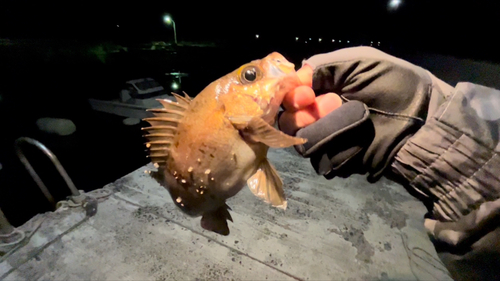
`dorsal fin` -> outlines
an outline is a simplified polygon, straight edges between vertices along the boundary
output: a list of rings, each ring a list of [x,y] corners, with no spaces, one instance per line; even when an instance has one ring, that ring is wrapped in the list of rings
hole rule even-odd
[[[170,147],[176,134],[177,134],[178,125],[182,120],[191,100],[188,96],[185,98],[173,93],[178,102],[174,102],[168,99],[158,99],[156,100],[162,104],[163,108],[148,109],[148,111],[153,113],[154,117],[142,119],[152,125],[141,129],[147,132],[144,136],[148,141],[145,146],[149,149],[148,156],[152,162],[161,166],[165,164],[170,151]]]
[[[170,110],[168,109],[175,110],[183,110],[187,109],[187,106],[188,104],[176,102],[173,101],[168,99],[157,99],[163,106],[166,110]]]
[[[184,95],[184,97],[190,101],[193,99],[187,94],[187,93],[183,91]]]
[[[175,93],[172,93],[176,99],[179,104],[186,106],[186,108],[188,107],[191,101],[190,97],[186,95],[188,97],[183,97]]]

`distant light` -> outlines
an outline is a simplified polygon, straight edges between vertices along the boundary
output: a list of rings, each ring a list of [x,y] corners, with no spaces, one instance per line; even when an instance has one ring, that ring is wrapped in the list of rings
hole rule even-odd
[[[342,40],[339,40],[339,44],[341,41]]]
[[[171,86],[172,90],[177,90],[179,87],[178,83],[174,82],[172,82]]]
[[[306,44],[309,42],[305,41]]]
[[[165,15],[163,18],[163,20],[165,23],[169,24],[172,22],[172,18],[168,15]]]
[[[313,39],[309,38],[310,41]]]
[[[259,38],[259,34],[257,34],[255,36],[257,40]]]
[[[332,39],[332,42],[335,42],[335,39]]]
[[[348,43],[350,43],[349,39],[347,42]]]
[[[397,9],[400,5],[401,4],[401,0],[389,0],[389,1],[388,5],[389,9],[393,10]]]
[[[120,26],[119,25],[115,25],[119,28]]]
[[[318,41],[321,42],[322,40],[322,38],[319,38]]]
[[[378,46],[380,46],[381,42],[378,42]]]
[[[295,37],[295,40],[298,41],[299,39],[299,37]]]

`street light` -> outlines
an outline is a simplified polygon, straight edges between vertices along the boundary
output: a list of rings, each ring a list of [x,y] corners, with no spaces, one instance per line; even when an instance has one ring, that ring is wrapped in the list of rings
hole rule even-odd
[[[388,2],[388,6],[389,10],[394,10],[398,9],[401,4],[401,0],[391,0]]]
[[[163,20],[166,24],[170,25],[171,24],[173,25],[174,35],[174,40],[175,44],[177,44],[176,29],[175,22],[171,17],[170,15],[164,15]]]

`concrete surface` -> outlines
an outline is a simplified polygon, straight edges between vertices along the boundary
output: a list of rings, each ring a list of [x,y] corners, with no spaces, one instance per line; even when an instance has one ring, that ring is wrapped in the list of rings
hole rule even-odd
[[[289,201],[287,210],[274,209],[254,197],[246,188],[228,202],[234,222],[230,224],[231,235],[224,237],[204,230],[199,226],[200,218],[189,218],[176,209],[167,191],[154,182],[144,170],[155,168],[151,165],[139,169],[108,185],[103,189],[114,191],[112,195],[100,201],[96,215],[88,218],[81,207],[62,209],[35,217],[19,229],[26,231],[25,246],[0,257],[0,280],[264,280],[451,280],[437,258],[434,250],[423,229],[424,207],[400,186],[384,180],[372,185],[360,176],[329,181],[317,176],[307,160],[297,156],[293,149],[277,150],[272,149],[268,155],[284,180]]]

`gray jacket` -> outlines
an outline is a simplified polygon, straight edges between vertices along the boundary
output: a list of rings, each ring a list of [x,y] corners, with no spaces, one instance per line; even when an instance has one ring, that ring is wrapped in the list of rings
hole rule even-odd
[[[338,93],[345,102],[341,107],[312,125],[298,131],[296,135],[308,138],[310,142],[296,148],[303,156],[311,158],[311,163],[318,173],[330,178],[337,176],[345,177],[355,173],[368,173],[368,181],[375,181],[382,176],[386,176],[402,184],[428,207],[429,212],[426,216],[425,226],[438,254],[455,280],[500,280],[500,155],[500,91],[471,83],[459,83],[453,88],[424,69],[371,48],[357,47],[314,56],[303,62],[313,66],[313,88],[317,95],[332,92]]]

